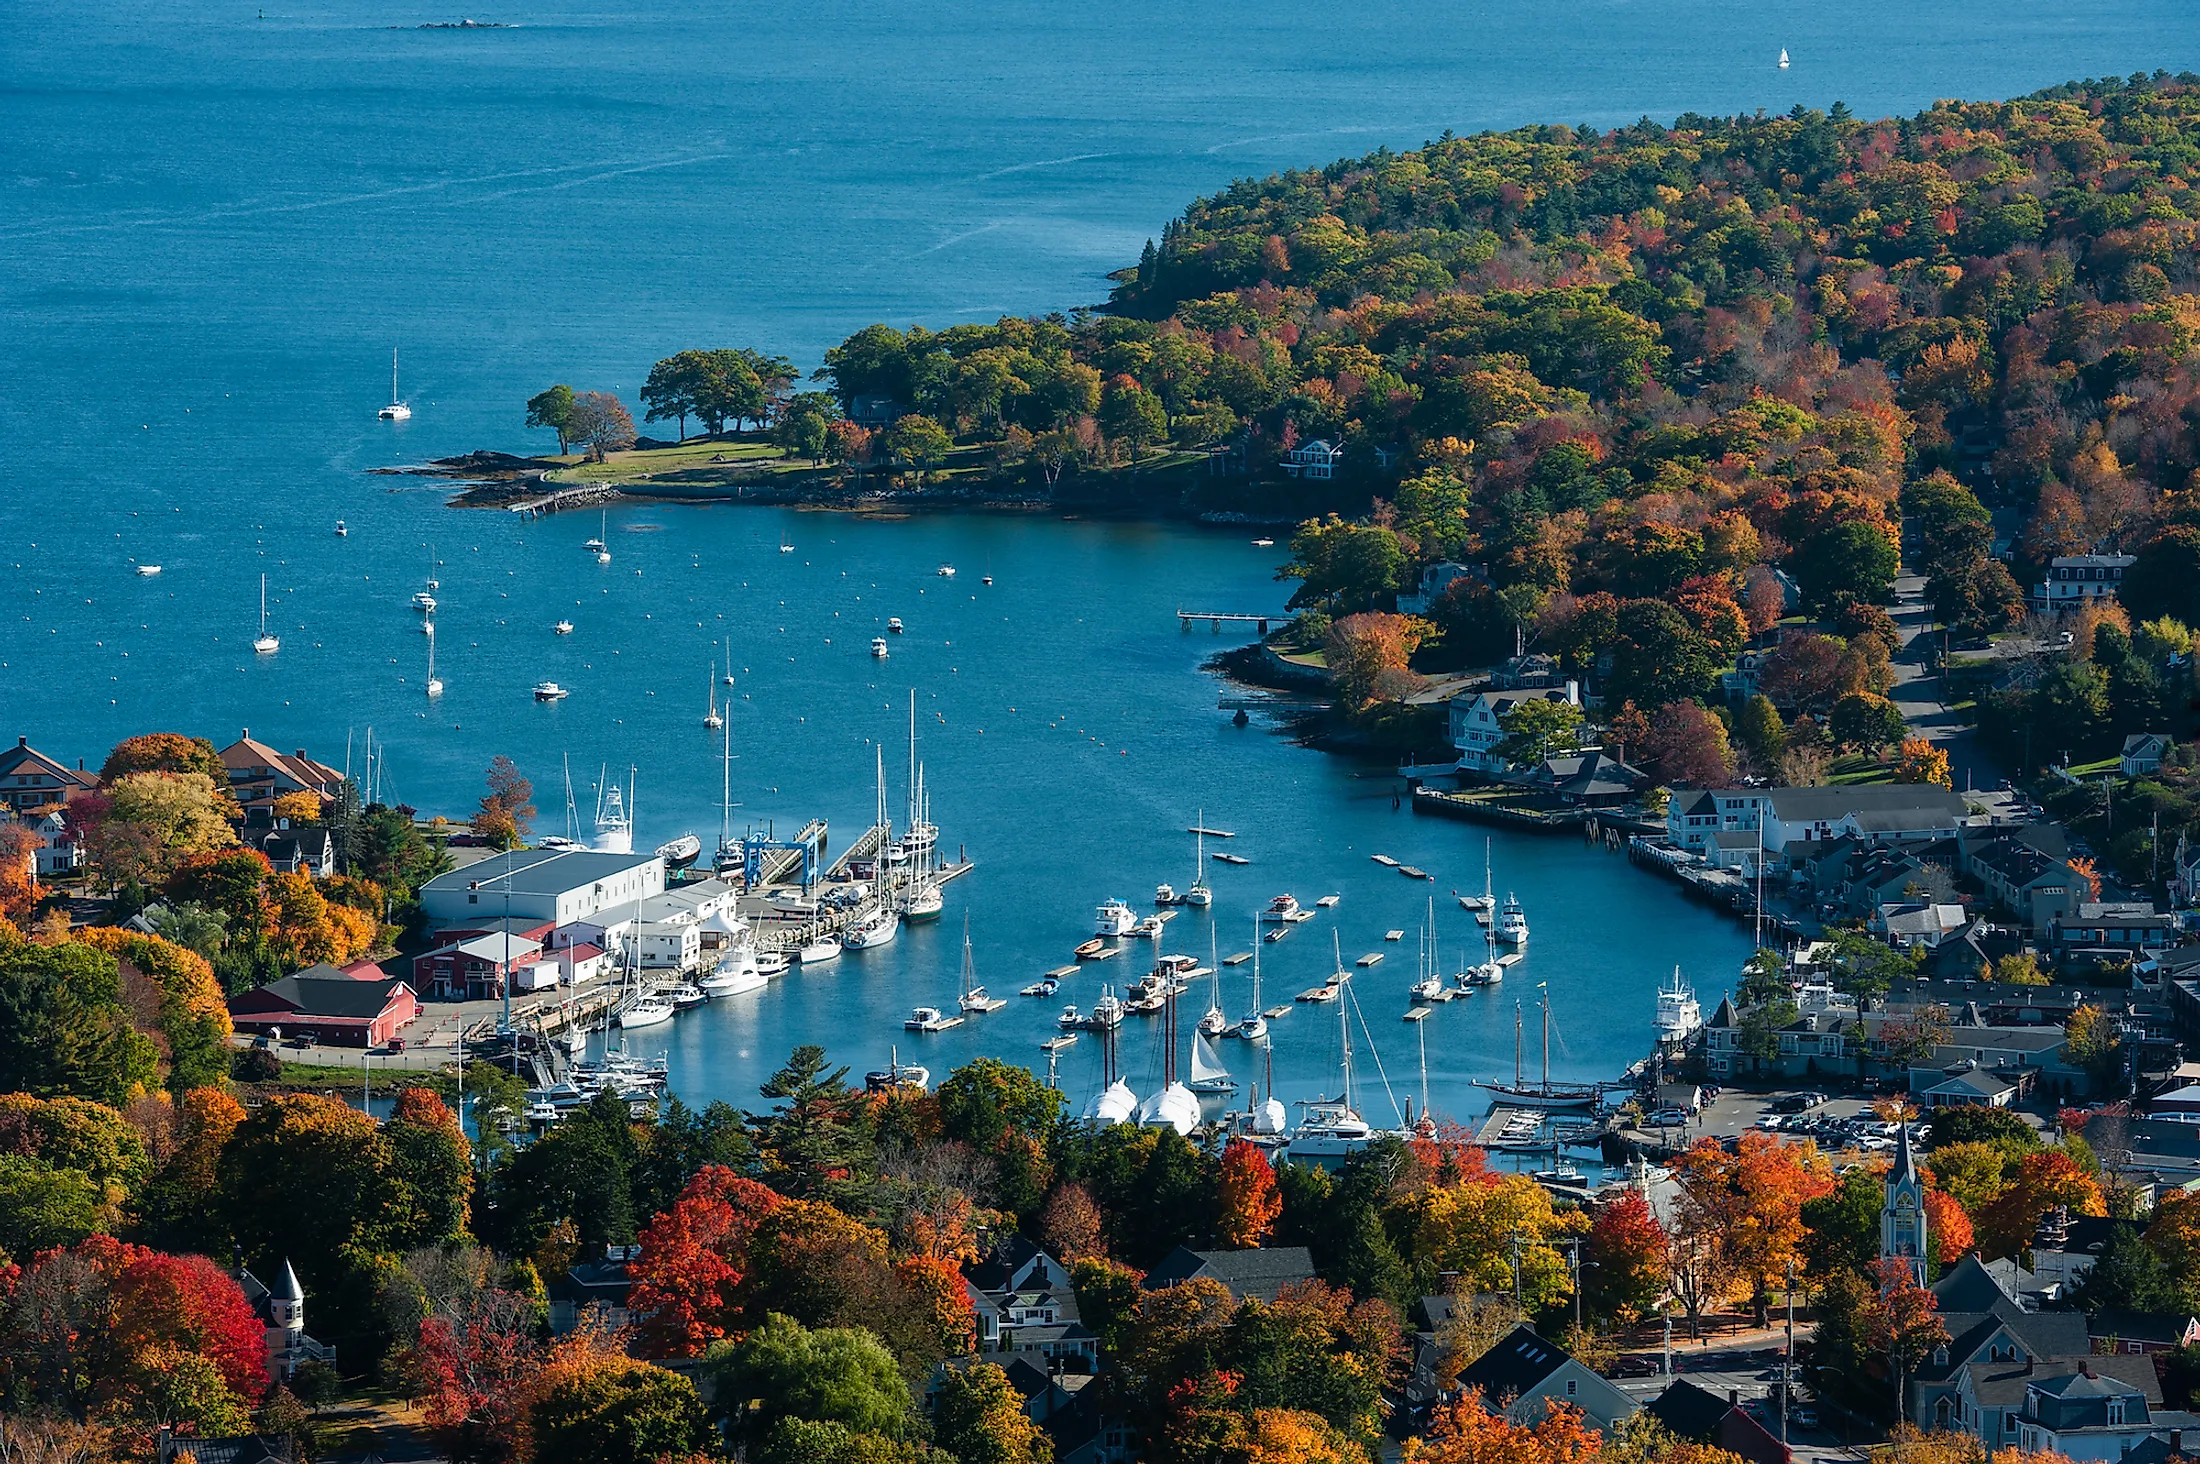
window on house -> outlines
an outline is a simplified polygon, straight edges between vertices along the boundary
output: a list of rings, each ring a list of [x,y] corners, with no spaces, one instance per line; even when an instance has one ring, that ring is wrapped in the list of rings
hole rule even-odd
[[[2107,1411],[2108,1423],[2112,1426],[2118,1426],[2123,1424],[2125,1420],[2125,1408],[2124,1399],[2110,1399],[2107,1404]]]
[[[1571,1397],[1578,1394],[1578,1380],[1570,1379],[1566,1382],[1565,1390],[1567,1395]]]

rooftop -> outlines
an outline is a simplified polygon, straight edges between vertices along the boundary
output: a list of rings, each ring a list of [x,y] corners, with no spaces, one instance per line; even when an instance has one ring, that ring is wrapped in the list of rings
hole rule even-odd
[[[618,854],[589,851],[563,851],[523,849],[500,853],[432,879],[423,887],[422,895],[461,892],[476,889],[487,895],[557,896],[659,862],[655,853]]]

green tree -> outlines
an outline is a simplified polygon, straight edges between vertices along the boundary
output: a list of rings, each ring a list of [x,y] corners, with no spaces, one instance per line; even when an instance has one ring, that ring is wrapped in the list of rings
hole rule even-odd
[[[525,425],[530,429],[551,430],[557,434],[560,455],[570,450],[569,427],[576,397],[570,386],[558,384],[530,398],[526,405]]]
[[[885,434],[885,447],[890,454],[909,468],[915,481],[922,483],[930,477],[935,466],[944,462],[953,448],[953,439],[938,422],[927,416],[910,414],[899,419]]]
[[[45,1250],[72,1245],[108,1228],[113,1214],[101,1187],[91,1176],[15,1154],[0,1155],[0,1253],[26,1261]]]
[[[1491,749],[1499,756],[1516,765],[1532,767],[1553,756],[1576,750],[1583,718],[1580,708],[1564,700],[1528,699],[1517,702],[1499,715],[1498,723],[1507,735]]]
[[[773,440],[791,455],[818,461],[826,460],[830,449],[833,424],[843,420],[835,399],[828,393],[805,392],[797,394],[786,403],[772,429]]]
[[[1290,559],[1277,571],[1277,579],[1297,579],[1302,582],[1287,604],[1290,609],[1317,607],[1335,614],[1372,607],[1379,598],[1392,594],[1404,583],[1406,559],[1395,532],[1385,527],[1352,525],[1332,515],[1302,524],[1292,538]]]
[[[12,934],[12,927],[0,926],[0,1091],[25,1093],[44,1098],[82,1097],[119,1109],[156,1082],[158,1053],[151,1040],[134,1030],[125,1009],[117,960],[112,956],[78,940],[44,947]]]
[[[623,1358],[603,1358],[586,1366],[557,1368],[551,1381],[536,1392],[529,1409],[528,1421],[534,1464],[651,1464],[667,1458],[683,1459],[706,1450],[711,1437],[696,1385],[686,1377],[652,1365]]]
[[[685,416],[700,414],[700,402],[709,388],[707,379],[713,367],[704,352],[689,350],[655,362],[639,394],[646,409],[644,421],[678,420],[680,438],[685,439]]]
[[[2187,624],[2200,624],[2200,528],[2190,524],[2177,524],[2166,528],[2138,550],[2122,581],[2118,594],[2134,620],[2143,621],[2167,616]]]
[[[1751,697],[1736,716],[1735,729],[1736,739],[1747,753],[1755,767],[1765,770],[1776,770],[1787,746],[1787,728],[1777,709],[1769,698],[1761,694]]]
[[[1889,598],[1899,565],[1899,553],[1885,533],[1874,524],[1852,520],[1823,529],[1804,541],[1795,554],[1794,569],[1806,603],[1817,613],[1830,614],[1844,601],[1852,599],[1877,604]]]
[[[1805,1201],[1801,1208],[1805,1275],[1815,1281],[1823,1281],[1843,1272],[1862,1274],[1879,1255],[1881,1214],[1886,1200],[1884,1180],[1868,1167],[1859,1166],[1848,1171],[1828,1194]]]
[[[1101,430],[1110,439],[1129,444],[1134,465],[1145,445],[1166,439],[1168,426],[1166,412],[1159,398],[1128,376],[1118,376],[1106,384],[1102,394],[1098,419]]]
[[[769,1437],[782,1419],[837,1423],[855,1432],[899,1437],[911,1424],[910,1394],[893,1354],[875,1335],[861,1328],[806,1328],[792,1318],[774,1312],[738,1342],[720,1341],[707,1354],[719,1410],[738,1438],[759,1441]]]
[[[939,1383],[934,1408],[936,1442],[964,1464],[1052,1464],[1052,1443],[1025,1412],[1023,1400],[1000,1367],[988,1362],[949,1369]]]
[[[1907,734],[1907,724],[1901,712],[1887,698],[1866,692],[1844,696],[1834,706],[1829,721],[1829,729],[1836,742],[1859,750],[1875,759],[1887,746],[1900,742]]]

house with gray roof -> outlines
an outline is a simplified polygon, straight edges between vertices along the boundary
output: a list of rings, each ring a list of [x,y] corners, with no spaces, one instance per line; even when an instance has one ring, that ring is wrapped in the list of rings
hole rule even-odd
[[[2200,1415],[2162,1408],[2161,1388],[2151,1358],[2103,1356],[2022,1367],[2011,1361],[1966,1367],[1956,1390],[1960,1426],[1992,1450],[2010,1447],[2058,1453],[2077,1460],[2119,1460],[2134,1446],[2150,1437],[2167,1439],[2171,1431],[2200,1426]]]
[[[1236,1300],[1256,1299],[1271,1304],[1283,1288],[1311,1281],[1317,1276],[1307,1247],[1273,1247],[1231,1251],[1195,1251],[1181,1245],[1144,1278],[1143,1289],[1156,1290],[1195,1279],[1212,1279],[1222,1282]]]
[[[1461,1373],[1458,1382],[1463,1390],[1479,1390],[1484,1408],[1527,1426],[1540,1422],[1556,1403],[1580,1408],[1587,1426],[1606,1431],[1615,1427],[1638,1411],[1637,1401],[1523,1323]]]

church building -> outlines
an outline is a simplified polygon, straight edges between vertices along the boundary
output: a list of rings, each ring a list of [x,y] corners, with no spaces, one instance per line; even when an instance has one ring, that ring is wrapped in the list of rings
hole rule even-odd
[[[1908,1268],[1915,1283],[1922,1287],[1928,1283],[1928,1230],[1924,1182],[1915,1164],[1909,1123],[1901,1124],[1896,1157],[1887,1179],[1881,1221],[1881,1259],[1899,1260]]]

